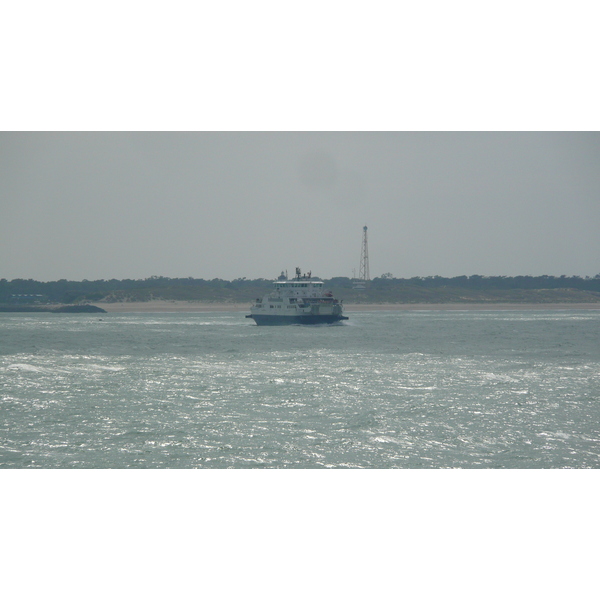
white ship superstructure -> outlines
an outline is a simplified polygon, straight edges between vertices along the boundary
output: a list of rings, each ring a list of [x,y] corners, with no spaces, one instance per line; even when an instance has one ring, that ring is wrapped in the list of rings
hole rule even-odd
[[[343,315],[343,304],[333,297],[332,293],[324,290],[324,282],[316,278],[312,278],[310,273],[302,275],[300,268],[296,268],[296,277],[290,281],[282,271],[281,275],[273,284],[273,290],[261,299],[257,299],[251,308],[251,314],[246,318],[253,318],[258,325],[308,324],[331,323],[349,319]]]

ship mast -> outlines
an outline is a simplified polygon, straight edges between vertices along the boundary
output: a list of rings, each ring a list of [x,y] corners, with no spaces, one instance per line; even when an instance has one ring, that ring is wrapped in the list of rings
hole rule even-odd
[[[361,250],[361,255],[359,269],[359,275],[358,279],[365,281],[370,281],[369,266],[368,248],[367,233],[367,228],[366,224],[363,228],[363,238]]]

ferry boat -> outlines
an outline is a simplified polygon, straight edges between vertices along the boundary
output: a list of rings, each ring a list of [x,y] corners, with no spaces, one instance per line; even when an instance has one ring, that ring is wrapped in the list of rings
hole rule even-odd
[[[261,299],[257,298],[250,310],[251,314],[245,317],[254,319],[257,325],[315,324],[332,323],[349,319],[343,313],[343,303],[334,298],[332,293],[324,290],[324,283],[317,278],[312,278],[310,273],[302,275],[300,268],[296,268],[296,277],[291,280],[282,272],[278,279],[273,282],[273,290]]]

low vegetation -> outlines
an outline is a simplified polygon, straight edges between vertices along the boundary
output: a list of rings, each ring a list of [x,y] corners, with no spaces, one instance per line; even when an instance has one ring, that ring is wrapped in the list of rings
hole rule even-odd
[[[355,289],[352,278],[336,277],[325,281],[327,288],[348,304],[355,303],[584,303],[600,302],[600,274],[593,277],[563,276],[546,276],[489,277],[477,275],[448,278],[438,276],[403,279],[386,274],[367,283],[365,289]],[[215,303],[246,303],[263,296],[271,287],[271,280],[242,278],[229,281],[218,279],[208,280],[189,278],[150,277],[138,280],[97,280],[40,282],[32,280],[17,279],[10,281],[0,278],[0,304],[79,304],[83,303],[164,300],[176,300]]]

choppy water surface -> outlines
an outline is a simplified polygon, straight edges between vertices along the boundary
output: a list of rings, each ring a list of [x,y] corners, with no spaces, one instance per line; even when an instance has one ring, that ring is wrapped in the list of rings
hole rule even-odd
[[[0,314],[0,466],[7,468],[37,467],[50,468],[322,468],[595,468],[600,466],[600,311],[391,311],[350,313],[350,322],[331,326],[258,327],[241,313],[63,315]]]

